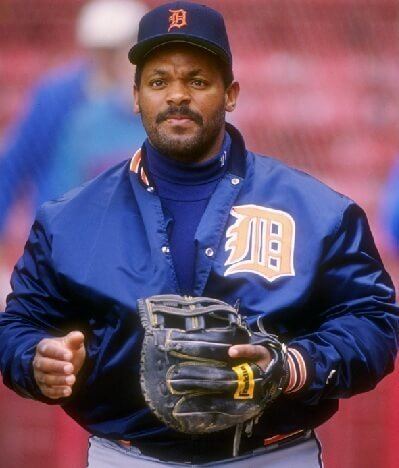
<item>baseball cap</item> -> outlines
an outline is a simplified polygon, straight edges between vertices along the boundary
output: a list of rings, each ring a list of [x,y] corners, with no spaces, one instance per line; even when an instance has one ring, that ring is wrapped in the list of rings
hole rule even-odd
[[[152,51],[156,48],[167,43],[178,42],[188,43],[202,48],[216,55],[231,67],[232,63],[232,56],[223,16],[215,10],[205,5],[182,1],[176,1],[159,6],[149,12],[140,20],[137,43],[130,49],[129,58],[131,63],[138,64]]]
[[[83,6],[78,17],[76,34],[79,42],[82,46],[89,48],[114,48],[130,44],[137,39],[138,26],[138,20],[149,10],[144,4],[137,0],[93,0]]]

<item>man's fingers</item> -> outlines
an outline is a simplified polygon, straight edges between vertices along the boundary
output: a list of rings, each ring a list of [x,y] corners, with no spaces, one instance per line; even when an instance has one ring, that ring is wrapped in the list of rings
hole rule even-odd
[[[271,360],[271,355],[269,351],[264,347],[260,345],[235,345],[229,348],[228,353],[231,358],[245,358],[254,361],[258,365],[265,371]]]
[[[41,390],[44,395],[51,399],[55,399],[64,398],[69,396],[73,393],[71,387],[67,386],[48,386],[44,384],[41,384],[40,387]]]
[[[38,344],[37,348],[37,352],[43,356],[55,359],[66,361],[71,361],[74,356],[74,351],[79,350],[84,343],[84,335],[78,331],[74,331],[69,333],[63,338],[48,339],[44,339]]]
[[[74,370],[73,366],[70,362],[62,361],[57,360],[46,357],[38,357],[36,356],[33,362],[34,369],[44,373],[50,373],[54,374],[65,375],[72,374]]]
[[[72,354],[70,350],[66,349],[64,345],[60,342],[55,340],[44,340],[38,344],[37,350],[41,355],[49,358],[56,359],[64,361],[68,361],[72,359]]]
[[[70,332],[65,337],[44,339],[38,344],[33,362],[34,377],[42,393],[49,398],[54,399],[69,397],[72,393],[72,386],[76,380],[74,373],[78,373],[85,357],[84,336],[81,332]]]
[[[60,375],[48,374],[41,372],[36,371],[35,378],[38,384],[44,384],[47,386],[72,386],[75,382],[76,379],[74,375]]]
[[[70,333],[64,337],[64,342],[68,349],[72,351],[78,350],[84,343],[84,336],[81,332],[75,331]]]
[[[269,353],[263,346],[257,345],[235,345],[230,347],[228,352],[230,357],[234,358],[238,358],[263,359],[268,357]]]

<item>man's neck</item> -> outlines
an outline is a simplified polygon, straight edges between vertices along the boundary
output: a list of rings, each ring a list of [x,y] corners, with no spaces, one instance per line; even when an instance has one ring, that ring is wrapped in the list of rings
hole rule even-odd
[[[226,132],[220,151],[210,159],[201,162],[187,163],[182,163],[162,154],[147,140],[145,143],[146,151],[146,160],[148,165],[148,169],[151,175],[156,177],[160,177],[165,180],[185,185],[197,184],[207,182],[219,178],[225,171],[230,150],[231,140],[230,136]]]

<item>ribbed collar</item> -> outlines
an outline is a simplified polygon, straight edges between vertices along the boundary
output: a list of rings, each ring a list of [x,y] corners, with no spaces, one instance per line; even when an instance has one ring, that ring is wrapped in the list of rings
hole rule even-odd
[[[194,185],[201,184],[215,180],[223,176],[227,169],[231,143],[231,137],[226,131],[221,151],[211,159],[200,163],[182,163],[174,160],[162,154],[150,143],[148,139],[144,142],[146,153],[146,159],[148,170],[151,176],[172,182],[177,184],[186,185]]]

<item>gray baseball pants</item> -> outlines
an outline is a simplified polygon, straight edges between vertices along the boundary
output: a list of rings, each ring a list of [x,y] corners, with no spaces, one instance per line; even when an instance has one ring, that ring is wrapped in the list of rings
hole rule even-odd
[[[211,463],[196,465],[185,463],[169,463],[141,454],[139,450],[134,447],[126,448],[113,441],[93,436],[89,440],[88,463],[88,468],[142,468],[179,467],[212,467],[235,468],[258,468],[262,467],[281,468],[318,468],[323,467],[320,450],[320,445],[316,437],[313,434],[309,439],[290,446],[274,449],[271,447],[259,449],[249,455],[245,455],[233,458]]]

